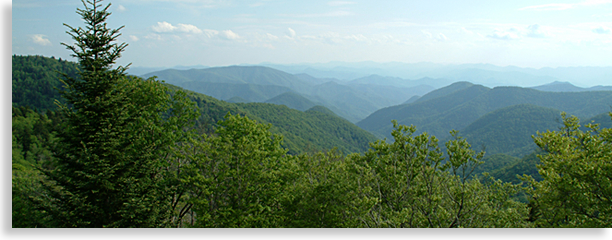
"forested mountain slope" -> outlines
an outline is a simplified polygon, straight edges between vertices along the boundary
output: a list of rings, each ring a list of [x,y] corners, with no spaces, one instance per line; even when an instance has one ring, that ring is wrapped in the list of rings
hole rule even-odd
[[[491,89],[478,85],[453,92],[447,95],[432,99],[423,101],[418,100],[411,104],[395,106],[379,110],[357,124],[361,127],[378,135],[386,134],[391,127],[391,120],[396,119],[400,124],[415,125],[419,131],[424,131],[442,138],[448,136],[448,132],[453,129],[461,130],[487,113],[506,107],[519,104],[531,104],[537,106],[556,109],[578,117],[584,119],[609,111],[612,104],[612,91],[576,92],[544,92],[528,88],[512,87],[498,87]]]
[[[202,69],[179,70],[171,69],[145,74],[143,77],[157,76],[161,79],[165,80],[169,83],[180,86],[182,83],[189,82],[229,83],[240,84],[246,84],[269,85],[286,87],[292,89],[305,89],[312,85],[290,74],[270,68],[255,66],[229,66],[227,67],[218,67]]]
[[[289,149],[289,153],[294,154],[327,150],[335,147],[345,153],[362,152],[367,150],[369,143],[378,140],[373,135],[342,118],[326,112],[332,112],[321,106],[315,107],[326,110],[312,111],[299,111],[286,106],[267,103],[232,103],[221,101],[206,95],[185,90],[199,107],[201,116],[198,120],[200,127],[211,133],[217,122],[224,119],[225,114],[229,113],[244,115],[261,123],[272,124],[270,131],[284,136],[283,146]]]
[[[282,105],[264,103],[250,104],[239,104],[222,101],[210,96],[187,90],[171,84],[166,84],[171,91],[184,90],[196,104],[200,112],[198,123],[201,132],[212,132],[216,127],[217,122],[224,119],[226,113],[245,115],[262,123],[273,123],[272,132],[285,135],[284,146],[290,149],[290,153],[301,153],[309,151],[316,151],[325,150],[336,147],[346,153],[355,152],[364,152],[368,147],[368,143],[377,140],[373,135],[340,117],[325,112],[330,110],[320,106],[316,107],[319,111],[304,111],[313,107],[305,107],[311,104],[306,101],[302,111],[294,110]],[[13,87],[13,95],[22,96],[27,89],[28,93],[42,97],[40,99],[49,99],[51,105],[41,100],[36,102],[14,102],[13,106],[28,106],[33,107],[42,106],[48,109],[55,109],[55,105],[52,105],[52,96],[59,96],[53,87],[59,87],[59,80],[50,82],[49,71],[54,71],[55,67],[60,64],[59,60],[43,57],[37,57],[41,61],[45,61],[50,63],[32,69],[30,74],[36,76],[46,76],[48,77],[31,79],[29,83],[36,86],[38,82],[49,83],[50,91],[42,91],[43,88],[27,88],[23,85],[16,84],[24,87]],[[13,61],[14,68],[19,69],[23,66],[15,66],[27,61],[20,61],[31,57],[16,56],[17,60]],[[72,63],[64,61],[60,62],[69,66],[77,66]],[[20,83],[24,82],[14,77],[12,81]],[[292,96],[298,98],[300,96]]]
[[[61,72],[73,77],[77,74],[79,67],[77,63],[71,62],[64,60],[39,56],[22,56],[12,55],[12,102],[13,106],[29,106],[38,110],[53,109],[55,108],[54,100],[64,101],[56,89],[63,89],[63,85],[60,81]]]
[[[561,111],[555,109],[536,106],[531,104],[518,104],[496,110],[486,114],[461,130],[459,134],[469,140],[471,145],[477,147],[484,147],[488,155],[499,153],[504,153],[512,156],[521,157],[531,152],[537,148],[532,138],[538,131],[543,132],[547,130],[556,130],[561,127],[560,116]]]
[[[455,82],[445,87],[434,90],[421,97],[417,100],[415,101],[421,102],[445,96],[461,90],[467,89],[468,88],[473,86],[475,85],[469,82]]]
[[[295,153],[308,152],[312,153],[324,150],[328,150],[335,147],[344,153],[363,152],[369,148],[369,143],[378,140],[373,135],[346,120],[339,117],[334,114],[326,113],[322,111],[306,111],[304,112],[289,108],[285,106],[263,103],[243,103],[245,104],[236,104],[247,113],[247,116],[254,116],[266,123],[272,123],[271,131],[282,134],[285,140],[284,146],[290,150],[290,153]]]
[[[426,131],[434,135],[442,130],[448,135],[447,129],[436,129],[428,128],[428,124],[435,123],[439,116],[449,111],[489,90],[490,89],[480,85],[473,85],[473,86],[439,97],[424,101],[419,101],[420,99],[413,103],[409,104],[394,106],[381,109],[372,114],[365,119],[357,123],[358,126],[380,136],[387,136],[390,140],[389,131],[392,127],[391,120],[396,120],[401,124],[413,125],[417,126],[417,131],[421,132]],[[447,88],[454,88],[456,85],[452,85]],[[435,90],[429,94],[436,94]],[[420,98],[428,98],[427,95]]]
[[[317,104],[302,96],[297,93],[293,92],[286,92],[265,101],[265,103],[269,103],[279,105],[284,105],[290,108],[295,109],[301,111],[305,111],[313,107]]]

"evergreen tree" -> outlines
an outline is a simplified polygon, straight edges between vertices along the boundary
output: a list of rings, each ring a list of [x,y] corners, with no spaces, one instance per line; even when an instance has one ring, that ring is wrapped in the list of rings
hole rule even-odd
[[[103,7],[98,0],[83,2],[85,8],[76,10],[86,24],[86,28],[66,26],[70,29],[69,33],[76,42],[72,45],[64,44],[78,60],[81,70],[76,78],[64,75],[65,90],[62,94],[68,105],[59,105],[68,120],[64,131],[59,134],[60,141],[55,152],[56,161],[53,169],[43,171],[55,184],[47,184],[49,194],[47,199],[40,199],[59,227],[154,227],[167,226],[171,218],[172,188],[166,184],[171,182],[164,170],[171,169],[172,146],[183,136],[188,125],[195,117],[193,106],[184,93],[178,92],[170,96],[166,87],[153,78],[145,80],[135,77],[128,77],[125,73],[126,67],[112,67],[128,45],[114,43],[120,35],[120,29],[108,29],[106,23],[110,4]]]

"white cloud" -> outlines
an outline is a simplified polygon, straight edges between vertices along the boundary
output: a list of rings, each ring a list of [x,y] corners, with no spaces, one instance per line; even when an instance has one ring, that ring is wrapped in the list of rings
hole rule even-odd
[[[221,32],[221,37],[222,37],[229,40],[234,40],[240,38],[240,36],[232,31],[230,30],[225,30]]]
[[[157,25],[152,26],[152,29],[156,32],[160,33],[181,32],[186,33],[201,34],[203,31],[197,27],[193,25],[189,24],[184,24],[180,23],[175,26],[169,23],[164,21],[165,22],[157,22]]]
[[[296,34],[295,30],[291,29],[293,28],[288,28],[288,32],[289,32],[288,36],[292,39],[295,38]]]
[[[603,26],[599,26],[601,27],[594,28],[593,27],[592,32],[599,34],[609,34],[611,31],[611,29]]]
[[[465,27],[461,27],[458,31],[462,33],[471,35],[475,33],[471,31],[466,29]]]
[[[369,42],[369,39],[365,36],[361,34],[352,34],[354,35],[349,35],[344,38],[350,40],[351,40],[359,42]]]
[[[441,41],[445,41],[449,39],[442,33],[439,33],[437,37],[437,40]]]
[[[274,34],[267,33],[266,36],[271,40],[278,40],[278,36],[272,35]]]
[[[135,42],[139,40],[139,38],[137,36],[131,35],[128,37],[133,41]]]
[[[487,35],[487,37],[495,39],[504,40],[512,40],[517,39],[519,38],[517,34],[515,33],[516,31],[517,30],[513,28],[508,31],[502,31],[498,29],[495,29],[493,34],[491,34]]]
[[[123,12],[127,11],[127,9],[122,5],[118,5],[117,9],[118,11]]]
[[[44,46],[48,46],[52,45],[49,39],[47,39],[45,35],[40,34],[36,34],[31,37],[31,40],[35,43]]]
[[[162,37],[158,34],[153,33],[151,34],[150,34],[144,37],[147,39],[160,40],[162,40]]]
[[[431,39],[435,41],[445,41],[449,39],[442,33],[439,33],[436,35],[435,36],[430,32],[423,30],[420,32],[423,33],[427,39]]]
[[[527,31],[526,36],[529,37],[538,38],[542,38],[547,37],[547,34],[543,31],[542,30],[538,24],[534,24],[527,27]]]
[[[202,33],[202,30],[193,25],[187,24],[178,24],[177,26],[178,31],[189,33],[193,33],[197,34]]]
[[[204,29],[203,31],[204,35],[205,35],[209,38],[213,38],[213,37],[218,35],[219,33],[220,32],[216,30]]]
[[[157,22],[157,25],[153,26],[152,25],[152,29],[156,32],[160,33],[167,32],[173,32],[176,28],[176,27],[169,23],[164,21],[165,22]]]

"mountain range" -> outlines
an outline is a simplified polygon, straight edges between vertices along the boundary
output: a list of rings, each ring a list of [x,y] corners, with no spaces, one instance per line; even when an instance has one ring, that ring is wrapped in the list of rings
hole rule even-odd
[[[450,130],[459,130],[460,135],[465,136],[476,146],[484,145],[490,153],[504,153],[520,156],[528,153],[533,146],[531,136],[538,131],[553,130],[557,129],[560,122],[560,112],[563,111],[583,119],[588,119],[600,114],[610,111],[612,104],[612,91],[568,92],[546,92],[528,88],[512,87],[499,87],[491,88],[466,82],[458,82],[431,92],[411,103],[382,108],[356,124],[382,138],[391,139],[392,120],[397,120],[400,124],[416,126],[418,133],[425,132],[443,139],[448,138]]]
[[[321,105],[328,108],[338,115],[352,122],[357,122],[380,108],[400,104],[417,95],[423,95],[435,88],[425,84],[415,84],[408,86],[397,86],[377,83],[370,81],[343,82],[333,79],[318,79],[302,73],[295,75],[267,67],[257,66],[231,66],[213,68],[184,70],[170,69],[144,74],[143,77],[147,78],[153,76],[168,83],[190,90],[208,95],[223,100],[228,100],[238,97],[249,102],[272,102],[289,106],[297,105],[291,101],[304,101],[303,97],[317,105]],[[302,96],[301,100],[297,100],[297,97],[278,97],[289,92]]]
[[[267,67],[255,66],[232,66],[230,67],[184,70],[167,70],[148,74],[144,77],[156,75],[170,83],[219,98],[234,102],[262,102],[283,105],[301,111],[306,111],[315,106],[320,105],[380,138],[391,139],[391,120],[395,119],[401,124],[417,126],[418,132],[427,132],[442,139],[449,138],[449,130],[459,130],[461,136],[468,138],[474,147],[485,149],[489,155],[501,153],[509,156],[522,157],[536,149],[531,137],[535,132],[558,128],[562,111],[587,119],[608,111],[612,105],[612,86],[597,86],[589,88],[577,87],[568,82],[554,82],[530,88],[502,86],[492,88],[466,81],[451,82],[453,78],[426,78],[411,80],[374,74],[347,81],[334,78],[319,78],[303,73],[291,74]],[[506,70],[507,78],[524,77],[527,73]],[[217,90],[213,91],[215,84],[234,85],[221,91]],[[482,68],[479,72],[486,76],[493,70]],[[450,84],[434,90],[431,85]],[[466,72],[465,68],[456,71]]]
[[[502,67],[489,64],[443,64],[423,62],[417,63],[390,62],[382,63],[368,61],[364,62],[338,62],[294,64],[280,64],[264,63],[260,64],[293,74],[306,73],[317,78],[334,78],[344,82],[373,75],[377,75],[410,80],[426,78],[437,79],[446,79],[451,82],[444,82],[428,84],[436,88],[443,87],[453,82],[467,81],[489,87],[506,86],[514,86],[529,87],[547,84],[555,81],[581,83],[581,87],[601,85],[609,85],[612,78],[612,67],[559,67],[555,68],[545,67],[540,69],[511,66]]]
[[[515,181],[513,173],[533,173],[537,159],[532,154],[537,148],[530,137],[538,132],[558,129],[561,123],[560,116],[561,111],[577,116],[585,123],[596,123],[603,127],[612,127],[612,121],[607,113],[612,109],[612,88],[608,86],[578,87],[568,82],[554,81],[534,87],[487,86],[468,81],[453,82],[455,78],[422,77],[409,80],[398,77],[386,77],[375,72],[352,79],[324,78],[313,76],[303,72],[290,73],[262,66],[232,66],[224,67],[193,69],[168,69],[142,75],[146,77],[156,76],[160,80],[164,80],[172,91],[185,90],[201,111],[198,126],[204,131],[213,131],[218,121],[223,119],[226,113],[241,114],[265,124],[271,124],[271,132],[284,135],[284,145],[294,154],[337,148],[345,153],[362,152],[368,149],[368,144],[379,139],[391,140],[392,120],[397,120],[400,124],[417,126],[417,133],[425,132],[436,136],[444,142],[449,139],[449,130],[459,130],[459,136],[465,137],[475,150],[486,150],[485,164],[478,171],[487,171],[507,181]],[[75,63],[38,56],[13,56],[13,106],[30,106],[42,111],[56,107],[52,102],[60,96],[57,92],[61,85],[56,71],[68,71],[73,77],[79,67]],[[422,72],[435,70],[437,66],[424,64]],[[340,67],[336,69],[347,71],[351,68]],[[436,89],[432,86],[449,83]]]
[[[562,82],[556,81],[551,83],[542,85],[541,86],[531,87],[532,89],[541,90],[539,91],[560,92],[575,92],[596,91],[612,91],[612,86],[600,86],[602,85],[595,86],[588,88],[584,88],[578,87],[568,82]]]

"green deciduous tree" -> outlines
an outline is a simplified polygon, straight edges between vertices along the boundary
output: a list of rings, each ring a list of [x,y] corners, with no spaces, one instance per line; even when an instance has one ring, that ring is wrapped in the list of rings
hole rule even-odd
[[[522,204],[511,200],[512,195],[518,191],[517,186],[487,179],[483,181],[470,175],[483,157],[483,153],[475,153],[465,139],[457,138],[446,143],[448,158],[447,162],[438,145],[438,139],[425,133],[413,137],[416,127],[399,125],[395,120],[392,135],[395,141],[390,144],[384,141],[379,141],[371,145],[372,149],[363,155],[355,155],[351,157],[352,164],[360,168],[359,175],[366,176],[361,178],[370,180],[364,184],[368,188],[363,190],[364,197],[376,198],[378,201],[362,219],[365,226],[370,227],[515,227],[525,226],[526,207]]]
[[[541,133],[534,137],[535,143],[546,153],[538,155],[541,163],[538,168],[543,180],[538,182],[530,177],[524,177],[530,182],[532,187],[531,191],[532,199],[530,205],[532,207],[530,217],[539,227],[612,227],[612,129],[601,129],[596,125],[587,124],[587,132],[580,130],[579,119],[573,116],[568,118],[564,112],[562,116],[564,125],[559,131],[549,131]]]
[[[360,175],[354,165],[350,164],[349,160],[335,149],[333,149],[325,153],[321,152],[311,155],[303,154],[294,159],[290,168],[286,168],[292,173],[290,180],[290,186],[285,193],[283,200],[284,213],[287,220],[283,226],[288,227],[327,228],[336,227],[362,227],[361,217],[376,203],[376,198],[366,197],[361,193],[367,186],[361,187],[359,183],[364,183],[370,180]]]
[[[286,149],[281,147],[282,135],[272,135],[269,130],[270,125],[262,125],[245,117],[227,114],[225,120],[218,123],[219,127],[213,135],[209,136],[204,135],[201,139],[193,139],[192,143],[182,148],[186,158],[190,165],[182,180],[190,187],[191,197],[185,202],[192,206],[195,218],[193,226],[200,227],[274,227],[281,226],[284,220],[281,214],[281,195],[286,184],[282,170],[286,168],[289,156]]]
[[[56,150],[54,168],[44,171],[47,177],[56,184],[48,185],[49,196],[40,200],[53,216],[56,226],[65,227],[153,227],[168,226],[172,215],[170,189],[165,171],[170,163],[169,156],[173,154],[172,147],[176,142],[180,142],[195,115],[192,103],[180,92],[170,96],[166,87],[153,78],[144,80],[136,77],[130,77],[125,74],[126,67],[113,67],[127,45],[114,43],[120,35],[119,29],[108,29],[106,23],[110,4],[104,7],[96,0],[83,2],[85,8],[76,10],[85,22],[86,28],[68,26],[70,34],[76,43],[72,45],[64,44],[78,60],[81,70],[76,78],[64,76],[66,87],[62,94],[68,105],[60,105],[61,110],[68,120],[64,130],[59,135],[60,141]]]

